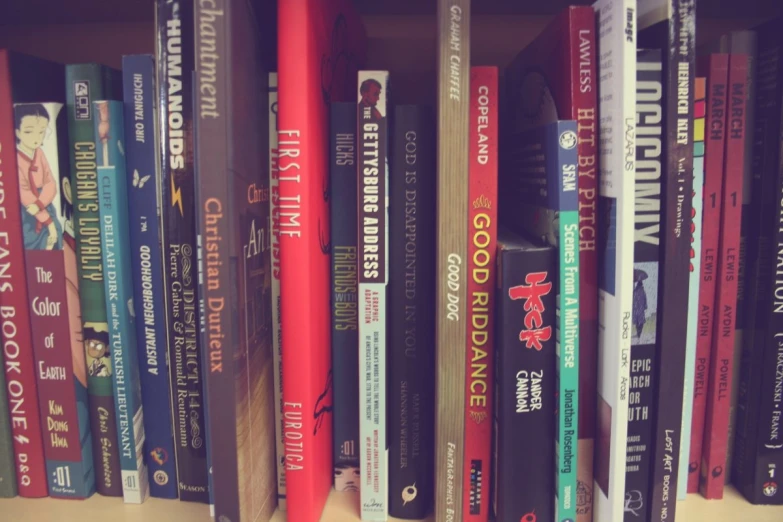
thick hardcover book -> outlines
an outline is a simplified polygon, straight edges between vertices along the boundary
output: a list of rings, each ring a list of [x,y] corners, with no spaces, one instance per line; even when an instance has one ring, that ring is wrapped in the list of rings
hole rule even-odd
[[[710,226],[703,229],[701,238],[700,275],[696,353],[693,387],[693,401],[688,482],[687,492],[692,493],[698,491],[704,431],[714,318],[715,292],[718,273],[719,226]],[[708,130],[705,140],[704,179],[702,221],[706,223],[719,223],[721,209],[726,130],[726,116],[728,92],[728,54],[712,54],[700,61],[700,68],[707,78],[707,105],[706,126]]]
[[[660,315],[659,284],[665,268],[661,264],[661,219],[662,179],[665,175],[661,118],[664,103],[661,49],[644,49],[637,52],[636,89],[636,151],[633,296],[631,323],[632,350],[631,348],[626,474],[626,497],[624,518],[626,522],[650,520],[644,508],[649,504],[650,469],[653,440],[653,414],[655,393],[654,370],[661,342],[657,319]]]
[[[208,7],[199,4],[196,10],[196,73],[197,91],[194,112],[198,129],[195,144],[198,168],[198,227],[203,249],[203,285],[207,342],[205,351],[211,463],[215,519],[248,522],[270,519],[275,507],[276,485],[275,444],[272,339],[272,277],[269,157],[269,77],[260,37],[272,20],[262,18],[255,2],[222,0]]]
[[[700,490],[707,499],[722,499],[728,446],[729,412],[731,399],[737,288],[742,199],[745,138],[745,125],[748,55],[732,54],[730,58],[728,83],[726,129],[727,129],[720,222],[720,244],[718,252],[718,266],[715,296],[715,309],[706,414],[704,443],[700,477]]]
[[[534,126],[560,119],[572,119],[577,121],[578,154],[580,299],[579,364],[579,413],[578,432],[579,460],[577,466],[578,483],[576,505],[578,522],[592,522],[593,504],[593,459],[595,434],[598,342],[598,276],[597,221],[598,137],[596,55],[596,21],[594,11],[588,6],[574,6],[563,10],[526,49],[518,55],[507,72],[521,92],[516,96],[522,103],[521,119],[526,125]]]
[[[499,71],[494,67],[472,67],[470,86],[470,150],[468,242],[468,281],[467,296],[468,302],[466,358],[465,409],[465,449],[463,479],[463,517],[468,522],[487,522],[490,512],[490,492],[493,401],[494,357],[494,303],[496,272],[496,247],[498,219],[498,142]]]
[[[682,432],[678,478],[677,500],[686,499],[689,472],[692,425],[695,370],[699,315],[700,282],[702,220],[706,133],[707,93],[707,78],[702,76],[696,78],[694,86],[694,121],[693,125],[694,157],[691,220],[690,232],[691,238],[687,336],[685,375],[683,402]]]
[[[181,0],[156,0],[156,44],[158,111],[161,174],[159,187],[162,199],[161,216],[168,349],[177,472],[180,499],[207,503],[209,497],[205,429],[205,419],[202,368],[203,361],[198,334],[195,211],[193,83],[192,72],[195,68],[194,31],[194,3]]]
[[[463,476],[465,448],[465,411],[467,316],[468,247],[469,185],[470,40],[471,0],[437,0],[437,34],[438,46],[437,69],[437,187],[436,320],[436,364],[435,463],[435,522],[463,521]]]
[[[63,67],[59,65],[35,59],[5,50],[0,50],[0,161],[7,175],[3,178],[3,196],[0,200],[0,289],[0,320],[4,361],[3,370],[8,401],[14,456],[14,468],[19,496],[35,498],[47,496],[48,492],[43,440],[39,412],[39,397],[36,381],[37,369],[33,351],[23,237],[21,223],[23,215],[20,210],[15,125],[12,103],[37,102],[48,100],[62,100]]]
[[[663,60],[662,153],[661,188],[661,213],[660,228],[661,268],[658,296],[662,303],[657,319],[657,337],[659,348],[653,370],[654,401],[652,410],[653,430],[651,460],[650,496],[646,508],[651,522],[670,520],[675,516],[682,418],[682,398],[686,356],[690,238],[688,233],[690,220],[693,158],[692,112],[695,71],[695,0],[640,0],[638,42],[640,47],[661,50]]]
[[[434,473],[432,454],[434,442],[434,383],[432,377],[434,370],[435,266],[435,160],[434,115],[430,109],[422,106],[400,105],[394,109],[389,200],[389,320],[388,324],[389,362],[389,512],[391,516],[404,519],[423,519],[429,514],[433,499]]]
[[[90,420],[93,439],[93,459],[96,476],[96,489],[100,494],[110,496],[122,496],[121,470],[112,375],[113,371],[107,320],[99,210],[96,139],[93,123],[94,111],[93,100],[121,99],[121,75],[118,71],[96,64],[66,65],[66,81],[71,178],[75,180],[74,216],[78,275],[78,286],[81,305],[83,341],[87,368]]]
[[[734,455],[731,472],[732,482],[750,502],[761,504],[783,504],[783,493],[780,487],[780,471],[783,466],[783,449],[776,421],[782,406],[780,393],[781,380],[780,373],[775,371],[782,351],[776,339],[781,335],[779,314],[783,313],[782,301],[774,296],[780,293],[781,281],[775,274],[779,245],[783,242],[780,225],[782,180],[779,167],[780,145],[781,106],[783,87],[783,41],[779,27],[780,20],[774,20],[758,28],[758,48],[755,121],[753,127],[748,126],[747,132],[753,134],[752,162],[754,175],[751,206],[758,215],[758,238],[755,255],[751,256],[752,243],[745,257],[752,262],[747,265],[746,280],[758,284],[753,302],[749,294],[745,304],[754,312],[745,311],[747,318],[741,356],[741,373],[737,384],[738,398],[734,445]]]
[[[352,3],[347,0],[304,0],[295,2],[280,2],[278,6],[278,67],[279,101],[278,124],[279,214],[282,312],[284,417],[287,421],[284,431],[288,517],[292,520],[312,522],[320,518],[333,479],[332,358],[331,344],[330,269],[331,242],[329,217],[329,103],[355,100],[357,71],[363,65],[366,48],[365,31]],[[313,78],[315,85],[302,79]]]
[[[18,492],[15,470],[14,453],[12,441],[11,422],[9,412],[9,408],[8,397],[6,389],[6,380],[4,372],[0,372],[0,498],[12,498],[16,496]],[[0,351],[0,365],[4,366],[4,357]]]
[[[141,384],[145,440],[144,447],[145,461],[148,467],[150,496],[160,498],[177,498],[177,487],[167,354],[165,311],[159,220],[160,201],[158,155],[158,132],[155,124],[156,100],[154,87],[155,73],[154,58],[150,55],[132,55],[123,57],[123,75],[126,169],[131,262],[134,288],[133,305],[138,346],[138,361]]]
[[[19,199],[25,255],[32,333],[32,347],[36,355],[39,402],[50,497],[87,498],[95,492],[95,479],[92,450],[92,439],[89,428],[86,372],[80,326],[75,325],[80,314],[78,304],[78,285],[75,281],[75,260],[68,171],[66,116],[61,103],[14,104]],[[71,241],[66,244],[66,227]]]
[[[261,18],[250,1],[219,0],[207,8],[200,4],[196,10],[196,74],[197,90],[194,113],[198,130],[194,147],[198,168],[198,227],[203,249],[202,263],[207,345],[205,350],[210,448],[215,520],[246,522],[271,519],[275,506],[276,486],[275,444],[272,339],[272,273],[270,213],[268,72],[262,53],[261,35],[271,20]]]
[[[332,305],[332,363],[334,379],[333,404],[334,428],[334,484],[337,491],[359,491],[360,485],[359,476],[359,375],[358,268],[357,245],[358,234],[357,223],[358,210],[357,189],[357,108],[355,102],[341,102],[330,105],[330,148]]]
[[[277,82],[277,73],[270,72],[268,80],[269,84],[269,113],[269,158],[270,196],[269,200],[271,231],[270,239],[271,253],[272,330],[275,416],[275,429],[276,449],[275,453],[277,474],[277,501],[279,509],[286,510],[285,458],[284,453],[283,430],[284,421],[283,416],[282,361],[282,329],[280,303],[280,275],[281,265],[280,260],[279,205],[279,186],[277,116],[278,111]],[[353,170],[351,180],[354,181]]]
[[[555,349],[556,295],[558,264],[558,249],[550,245],[536,244],[502,231],[497,243],[497,291],[495,303],[497,331],[495,373],[495,422],[493,501],[495,520],[529,522],[554,520],[555,506],[552,501],[555,488],[555,474],[552,467],[556,452],[556,385],[557,357]]]
[[[359,408],[360,472],[362,481],[360,489],[361,520],[386,520],[388,516],[388,465],[386,397],[387,369],[386,365],[387,339],[387,288],[389,268],[388,206],[389,164],[389,73],[385,71],[359,71],[358,76],[357,131],[357,178],[358,236],[357,240],[358,260],[358,291],[360,320],[358,332],[359,348]]]
[[[599,285],[598,386],[594,475],[596,484],[593,490],[594,519],[603,522],[617,522],[623,519],[624,507],[630,366],[633,265],[635,153],[636,4],[635,0],[600,0],[593,5],[597,15],[599,59],[598,65],[599,91],[599,134],[604,142],[599,151],[598,250],[600,258]]]
[[[576,519],[576,467],[578,456],[576,433],[578,413],[579,311],[578,217],[577,146],[576,121],[562,120],[520,132],[513,122],[508,126],[509,144],[499,184],[501,203],[501,218],[505,226],[547,244],[558,247],[558,276],[554,291],[557,297],[557,319],[554,332],[544,329],[531,329],[520,336],[528,349],[539,349],[552,334],[556,337],[557,366],[556,379],[557,408],[556,455],[556,520],[564,522]]]
[[[143,503],[149,494],[149,482],[144,456],[144,426],[133,300],[133,278],[129,237],[128,190],[126,176],[123,101],[101,101],[93,103],[96,142],[95,146],[100,204],[101,241],[103,245],[104,282],[114,386],[123,493],[125,503]]]

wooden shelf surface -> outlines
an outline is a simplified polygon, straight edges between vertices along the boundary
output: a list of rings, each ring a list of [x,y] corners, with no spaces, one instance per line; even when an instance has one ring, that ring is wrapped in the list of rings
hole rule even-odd
[[[171,500],[150,499],[141,505],[122,504],[121,499],[103,497],[97,494],[85,501],[45,499],[20,499],[0,500],[0,520],[18,522],[153,522],[157,521],[176,522],[210,522],[208,506]],[[753,506],[745,501],[734,488],[727,488],[725,498],[720,501],[708,501],[699,495],[689,495],[688,499],[678,503],[676,522],[783,522],[783,506]],[[320,522],[358,522],[358,495],[332,492],[322,518]],[[284,512],[278,511],[270,522],[287,522]],[[424,522],[433,522],[431,518]],[[396,522],[396,518],[389,521]]]

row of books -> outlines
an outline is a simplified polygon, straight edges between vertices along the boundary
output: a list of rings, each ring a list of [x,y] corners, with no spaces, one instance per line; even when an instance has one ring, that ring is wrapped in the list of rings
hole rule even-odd
[[[122,73],[97,65],[60,65],[0,51],[0,162],[19,174],[5,179],[0,227],[0,309],[6,372],[0,400],[0,483],[9,495],[85,498],[95,491],[139,503],[148,495],[211,503],[217,520],[269,520],[276,501],[294,522],[318,521],[330,489],[359,491],[362,519],[423,518],[434,509],[436,521],[671,520],[686,489],[720,499],[727,478],[730,426],[735,426],[733,482],[752,503],[779,503],[777,425],[776,261],[783,50],[773,21],[753,32],[735,33],[696,53],[693,0],[608,0],[564,10],[507,68],[470,67],[470,0],[439,0],[438,113],[423,106],[392,104],[389,72],[367,69],[365,29],[349,1],[279,2],[276,20],[260,3],[157,1],[156,56],[125,56]],[[277,21],[277,74],[269,74],[269,21]],[[737,390],[736,422],[729,420],[732,391]]]

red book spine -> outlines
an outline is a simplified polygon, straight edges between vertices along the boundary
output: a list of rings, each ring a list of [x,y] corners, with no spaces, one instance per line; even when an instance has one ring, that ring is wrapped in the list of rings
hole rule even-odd
[[[688,493],[698,492],[705,421],[713,326],[715,295],[718,270],[719,226],[705,226],[702,231],[701,270],[701,280],[699,290],[697,337],[691,440],[689,462]],[[728,72],[729,58],[727,54],[713,54],[707,58],[708,96],[707,127],[705,161],[703,223],[717,223],[721,216],[721,210],[724,158]]]
[[[10,66],[7,51],[0,51],[0,319],[11,424],[15,456],[15,465],[19,495],[32,498],[45,497],[48,493],[37,392],[25,268],[24,245],[22,235],[17,168]]]
[[[303,0],[280,2],[278,6],[278,130],[279,218],[281,280],[281,298],[284,441],[288,519],[297,522],[315,522],[320,519],[332,482],[332,399],[330,297],[330,248],[328,155],[328,105],[332,102],[353,100],[358,69],[365,52],[365,36],[359,19],[348,0]]]
[[[597,112],[596,33],[595,15],[591,7],[572,7],[571,26],[569,30],[571,40],[570,53],[572,103],[569,117],[577,122],[579,242],[579,311],[580,317],[579,340],[579,401],[577,477],[578,483],[576,503],[577,522],[591,522],[593,518],[591,494],[594,482],[593,463],[595,432],[597,385],[598,341],[598,274],[597,231],[598,117]]]
[[[498,69],[494,67],[472,67],[470,81],[470,146],[468,248],[468,327],[466,361],[466,400],[463,514],[465,522],[487,522],[490,509],[490,474],[494,377],[494,294],[496,275],[496,262],[498,170]]]
[[[727,452],[734,352],[735,347],[736,309],[738,286],[738,262],[739,258],[746,116],[748,55],[730,55],[729,80],[726,128],[726,155],[724,168],[718,277],[717,281],[715,314],[705,430],[708,435],[704,441],[700,487],[702,494],[709,499],[719,499],[723,497]]]

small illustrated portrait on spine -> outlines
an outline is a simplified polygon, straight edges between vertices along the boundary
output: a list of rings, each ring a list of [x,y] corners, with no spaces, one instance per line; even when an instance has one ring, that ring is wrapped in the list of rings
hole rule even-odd
[[[363,81],[360,86],[360,96],[359,105],[362,109],[363,119],[376,121],[384,118],[377,107],[379,101],[382,95],[382,86],[380,82],[374,79],[370,78]]]
[[[344,461],[335,463],[334,478],[335,491],[353,491],[358,492],[360,485],[360,470],[358,461]]]
[[[90,377],[108,377],[112,375],[111,365],[108,326],[106,323],[85,323],[83,333],[88,373]]]
[[[14,106],[18,172],[24,245],[26,249],[45,250],[59,250],[63,249],[62,226],[57,215],[58,191],[58,173],[53,173],[45,151],[45,142],[56,140],[56,133],[52,132],[53,118],[43,104],[21,104]],[[52,158],[55,166],[58,158]],[[56,143],[54,147],[56,154]]]

